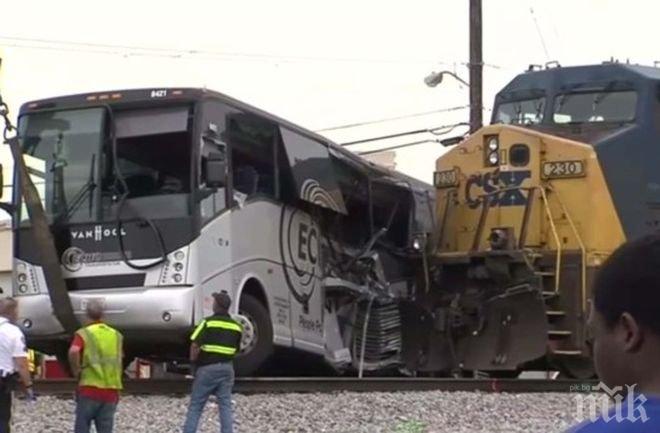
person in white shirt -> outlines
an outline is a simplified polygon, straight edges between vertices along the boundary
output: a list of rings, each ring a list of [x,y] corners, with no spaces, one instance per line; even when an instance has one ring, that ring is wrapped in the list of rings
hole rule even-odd
[[[27,349],[23,332],[15,325],[18,315],[18,303],[12,298],[0,299],[0,433],[10,433],[12,393],[17,376],[25,387],[27,396],[30,400],[34,400],[31,377],[29,373]]]

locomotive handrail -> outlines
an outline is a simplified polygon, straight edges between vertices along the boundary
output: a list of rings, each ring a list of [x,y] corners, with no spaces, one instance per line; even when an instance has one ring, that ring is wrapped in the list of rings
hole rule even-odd
[[[556,258],[555,279],[555,294],[559,294],[559,289],[561,272],[562,252],[562,247],[556,227],[552,213],[550,208],[546,191],[544,186],[538,186],[539,191],[541,192],[541,196],[544,203],[545,212],[550,224],[551,230],[557,246]]]
[[[527,187],[511,187],[499,189],[492,192],[479,195],[482,200],[482,210],[477,227],[472,247],[472,251],[478,250],[482,234],[486,221],[490,204],[488,198],[506,191],[519,190],[528,191],[529,195],[525,208],[525,212],[523,216],[523,223],[521,227],[519,247],[524,249],[524,244],[533,197],[533,193],[536,189],[540,192],[543,203],[544,210],[549,222],[553,238],[557,247],[556,251],[555,266],[555,284],[554,293],[559,294],[563,249],[551,209],[549,203],[548,195],[546,189],[555,193],[558,202],[569,224],[579,246],[581,255],[581,306],[583,313],[585,309],[587,296],[586,273],[586,246],[569,211],[551,184]],[[447,207],[449,206],[450,198],[448,193],[447,202]],[[445,213],[449,209],[445,208]]]
[[[586,268],[586,248],[582,238],[567,208],[564,204],[556,190],[548,183],[548,188],[556,194],[557,200],[561,207],[563,212],[566,217],[580,247],[581,253],[581,307],[584,314],[587,302]]]
[[[456,194],[456,189],[452,189],[447,191],[446,196],[446,200],[445,207],[443,212],[442,219],[438,227],[438,237],[434,242],[435,248],[442,248],[442,243],[444,240],[444,236],[446,223],[448,219],[450,206]]]
[[[479,244],[482,236],[483,228],[485,225],[490,204],[487,198],[507,191],[518,190],[528,191],[530,195],[526,204],[526,208],[520,235],[521,239],[525,239],[526,233],[522,230],[526,231],[528,225],[526,221],[529,217],[531,202],[531,192],[539,189],[544,206],[544,209],[549,221],[553,237],[557,246],[555,274],[555,294],[559,294],[559,284],[561,275],[562,253],[562,247],[559,236],[549,204],[545,186],[541,186],[521,187],[517,186],[515,187],[502,188],[492,192],[483,194],[479,196],[482,200],[482,211],[479,220],[472,247],[472,251],[478,250]],[[520,245],[521,249],[525,245]]]

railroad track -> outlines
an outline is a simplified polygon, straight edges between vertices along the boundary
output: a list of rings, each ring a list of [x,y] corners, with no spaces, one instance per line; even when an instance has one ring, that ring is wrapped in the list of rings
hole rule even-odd
[[[323,393],[349,391],[354,392],[391,392],[414,391],[470,391],[493,392],[527,393],[564,392],[589,392],[597,385],[596,381],[555,380],[535,379],[462,379],[440,378],[403,378],[399,377],[373,378],[301,377],[278,377],[274,378],[236,378],[234,393],[248,394],[294,392],[298,393],[317,392]],[[185,379],[145,379],[141,380],[125,380],[123,394],[144,395],[184,395],[190,392],[192,381]],[[41,380],[35,382],[35,391],[40,394],[59,395],[72,395],[76,385],[74,380]]]

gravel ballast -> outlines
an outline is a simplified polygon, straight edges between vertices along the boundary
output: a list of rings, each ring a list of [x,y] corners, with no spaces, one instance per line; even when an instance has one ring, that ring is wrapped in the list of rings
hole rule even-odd
[[[392,393],[279,394],[261,395],[235,395],[235,433],[388,433],[492,433],[507,432],[544,433],[561,432],[576,421],[578,403],[577,394],[506,394],[463,392],[400,392]],[[187,397],[145,396],[125,396],[120,400],[114,432],[145,432],[172,433],[181,431],[188,401]],[[35,403],[14,400],[13,433],[68,432],[73,430],[74,400],[43,396]],[[200,423],[199,433],[218,433],[217,407],[214,401],[210,401]]]

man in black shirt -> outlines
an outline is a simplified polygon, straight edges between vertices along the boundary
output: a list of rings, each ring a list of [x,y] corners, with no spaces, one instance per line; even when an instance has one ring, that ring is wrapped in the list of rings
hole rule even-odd
[[[211,394],[215,394],[218,400],[221,429],[221,433],[233,433],[233,419],[231,401],[231,393],[234,381],[233,358],[239,352],[242,333],[242,326],[231,318],[228,311],[232,301],[224,290],[220,293],[214,293],[213,315],[204,319],[197,327],[191,336],[190,359],[196,371],[190,402],[183,431],[187,433],[195,433],[206,402]]]

